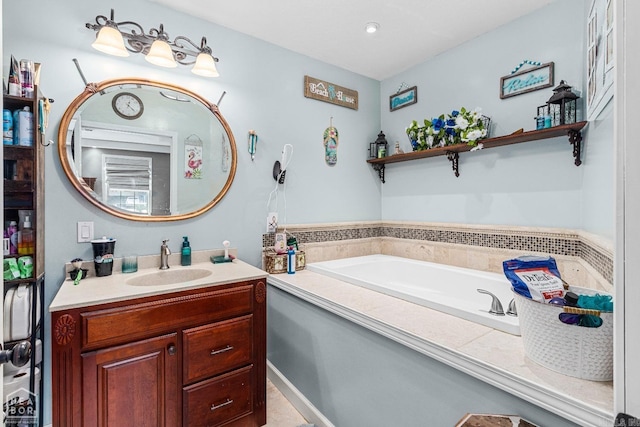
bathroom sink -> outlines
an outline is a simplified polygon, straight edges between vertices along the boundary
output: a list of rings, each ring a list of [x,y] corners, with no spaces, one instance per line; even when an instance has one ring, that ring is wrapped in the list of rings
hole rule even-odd
[[[212,274],[212,271],[205,269],[181,269],[177,270],[162,270],[130,278],[131,279],[126,280],[126,284],[134,286],[148,286],[169,285],[187,282],[204,278]]]

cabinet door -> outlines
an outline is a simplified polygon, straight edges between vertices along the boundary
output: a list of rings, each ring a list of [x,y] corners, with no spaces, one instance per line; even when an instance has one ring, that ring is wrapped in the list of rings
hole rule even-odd
[[[178,426],[180,417],[180,388],[178,382],[178,367],[177,334],[173,333],[154,338],[83,354],[83,417],[85,426],[110,427],[132,426],[143,427]]]

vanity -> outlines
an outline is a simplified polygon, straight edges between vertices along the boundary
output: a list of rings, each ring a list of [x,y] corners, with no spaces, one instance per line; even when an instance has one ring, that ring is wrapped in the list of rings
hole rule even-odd
[[[232,262],[217,264],[209,262],[209,253],[193,254],[193,265],[184,268],[174,261],[169,270],[158,270],[159,257],[152,257],[151,265],[144,265],[134,274],[115,273],[105,277],[88,277],[75,286],[69,278],[64,281],[51,306],[53,426],[231,426],[254,427],[266,424],[266,272],[236,259]]]

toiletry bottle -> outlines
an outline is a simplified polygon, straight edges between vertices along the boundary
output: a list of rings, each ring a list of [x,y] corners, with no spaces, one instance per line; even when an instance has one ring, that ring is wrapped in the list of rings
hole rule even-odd
[[[33,146],[33,131],[34,127],[33,120],[33,114],[28,106],[24,106],[23,110],[19,111],[19,134],[18,145],[23,146]]]
[[[295,251],[294,249],[291,245],[288,250],[287,267],[287,273],[290,274],[295,274],[296,266],[296,260]]]
[[[34,63],[32,60],[22,59],[20,63],[21,89],[22,97],[33,98],[34,94],[33,78],[34,74]]]
[[[31,225],[30,217],[26,215],[23,227],[21,231],[21,238],[18,245],[18,253],[21,255],[28,255],[33,254],[34,245],[33,240],[33,231]]]
[[[16,221],[11,221],[8,230],[8,234],[10,241],[10,254],[17,254],[18,252],[18,232],[17,225]]]
[[[191,250],[189,241],[187,236],[183,236],[183,241],[181,253],[181,265],[183,266],[187,266],[191,265]]]
[[[13,120],[13,116],[10,110],[3,109],[3,145],[13,145],[13,126],[14,128]]]
[[[12,114],[13,114],[13,145],[19,145],[20,126],[19,125],[19,114],[21,110],[14,110]]]
[[[568,306],[574,307],[578,307],[578,295],[573,292],[569,291],[567,292],[566,292],[564,297],[565,305]]]

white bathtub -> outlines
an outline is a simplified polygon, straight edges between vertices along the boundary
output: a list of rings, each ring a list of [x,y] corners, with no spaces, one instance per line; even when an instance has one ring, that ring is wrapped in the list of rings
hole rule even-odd
[[[518,317],[489,315],[492,299],[489,295],[477,293],[478,287],[491,292],[500,299],[505,312],[513,296],[510,283],[504,275],[385,255],[371,255],[307,264],[308,270],[418,304],[515,335],[520,335]]]

